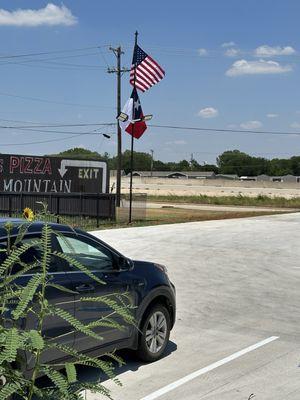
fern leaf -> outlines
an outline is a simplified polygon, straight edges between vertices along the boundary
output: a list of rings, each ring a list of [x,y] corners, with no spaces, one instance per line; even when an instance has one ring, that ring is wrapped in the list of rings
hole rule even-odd
[[[74,364],[75,363],[66,363],[65,366],[67,377],[67,379],[69,383],[73,383],[77,381],[77,375],[76,368]]]
[[[125,321],[130,324],[135,324],[135,319],[133,313],[128,311],[131,309],[131,305],[123,306],[125,305],[120,304],[112,298],[108,296],[102,296],[98,297],[83,297],[79,300],[83,302],[89,301],[87,302],[98,302],[106,304],[109,308],[116,312],[116,314],[120,315],[124,320]]]
[[[49,378],[59,390],[60,392],[68,398],[68,390],[69,386],[67,381],[65,377],[58,371],[53,369],[48,366],[43,366],[42,369],[43,371]]]
[[[73,357],[76,361],[72,363],[77,364],[94,367],[101,370],[112,380],[119,385],[121,384],[114,374],[114,369],[112,363],[101,360],[101,359],[90,357],[88,355],[80,353],[68,346],[55,343],[51,343],[48,348],[54,348],[59,350]]]
[[[30,243],[25,243],[20,246],[21,247],[16,248],[10,253],[6,259],[0,266],[0,277],[6,271],[14,265],[19,262],[20,262],[20,256],[24,253],[30,248],[34,246],[39,244],[39,243],[38,239],[37,241],[33,241]]]
[[[0,357],[0,363],[1,365],[4,361],[8,362],[12,362],[16,360],[17,354],[18,349],[22,343],[22,339],[21,339],[18,331],[16,328],[12,328],[7,331],[4,344],[3,343],[4,348],[1,352]]]
[[[47,284],[48,287],[52,287],[57,289],[63,292],[69,293],[72,294],[78,294],[78,292],[74,291],[63,286],[58,284],[51,283]]]
[[[92,279],[96,281],[101,284],[106,284],[105,282],[101,280],[86,267],[82,264],[76,260],[69,256],[63,253],[55,251],[52,254],[66,261],[71,265],[75,267],[88,276]]]
[[[87,327],[91,329],[97,327],[107,327],[120,330],[121,331],[125,329],[125,327],[112,319],[113,318],[104,317],[100,319],[87,324]]]
[[[0,287],[4,286],[2,285],[7,285],[19,278],[34,268],[35,268],[41,263],[39,262],[33,262],[35,263],[25,265],[25,263],[21,270],[12,275],[8,276]],[[20,262],[19,262],[20,265],[24,264]]]
[[[46,223],[43,227],[42,230],[42,235],[41,239],[42,247],[42,268],[47,271],[51,261],[51,237],[52,231],[50,226]]]
[[[53,316],[54,315],[58,316],[61,318],[66,321],[78,331],[82,332],[88,336],[92,337],[97,340],[102,340],[103,338],[94,332],[69,313],[66,311],[58,307],[53,307],[49,306],[49,310]]]
[[[30,347],[35,350],[43,350],[44,348],[44,340],[42,336],[40,335],[38,331],[34,330],[29,330],[31,331],[25,332],[23,334],[24,340],[28,341],[30,343]]]
[[[112,400],[114,399],[111,397],[109,389],[108,389],[101,384],[99,383],[82,382],[80,385],[80,389],[78,387],[78,390],[89,390],[92,393],[96,393],[102,395],[101,398],[104,396],[109,399]]]
[[[27,307],[28,305],[32,300],[42,280],[42,275],[40,274],[36,274],[31,278],[27,285],[22,291],[20,298],[20,302],[16,308],[12,313],[14,319],[16,320],[20,317]]]
[[[14,247],[18,245],[23,239],[25,235],[28,231],[30,227],[34,222],[34,221],[30,222],[25,222],[20,225],[17,227],[18,231],[17,237],[16,238],[14,242]]]
[[[120,368],[122,366],[125,365],[125,362],[121,357],[117,356],[114,352],[112,353],[106,353],[102,356],[104,357],[108,357],[112,359],[116,362],[117,362]]]
[[[19,384],[15,382],[8,382],[0,391],[0,399],[3,400],[9,399],[12,395],[17,393],[20,388]]]

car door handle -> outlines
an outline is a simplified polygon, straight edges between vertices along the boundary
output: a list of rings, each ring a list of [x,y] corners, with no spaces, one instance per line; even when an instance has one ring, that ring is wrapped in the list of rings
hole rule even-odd
[[[76,291],[81,292],[91,292],[95,290],[95,287],[93,285],[89,284],[82,284],[78,286],[75,287]]]
[[[145,281],[143,280],[138,279],[134,279],[133,282],[134,286],[138,286],[141,287],[145,285]]]

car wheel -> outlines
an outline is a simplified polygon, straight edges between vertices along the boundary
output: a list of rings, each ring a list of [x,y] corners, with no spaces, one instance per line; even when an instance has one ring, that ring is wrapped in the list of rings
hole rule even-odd
[[[142,324],[138,350],[137,349],[137,354],[140,359],[147,362],[152,362],[158,360],[162,355],[166,347],[169,340],[170,330],[170,316],[168,310],[162,305],[158,304],[151,309],[148,313]]]

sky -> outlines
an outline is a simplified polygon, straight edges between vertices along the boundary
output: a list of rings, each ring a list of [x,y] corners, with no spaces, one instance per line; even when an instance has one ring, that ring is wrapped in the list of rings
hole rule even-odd
[[[121,45],[124,52],[121,65],[130,68],[135,29],[139,32],[138,42],[141,48],[155,59],[166,70],[166,77],[161,82],[140,96],[144,114],[154,114],[151,124],[179,126],[183,129],[168,129],[149,127],[143,136],[135,142],[135,150],[147,152],[154,149],[154,158],[164,161],[176,161],[193,157],[201,164],[215,162],[217,156],[225,150],[238,149],[247,153],[268,158],[287,158],[293,155],[300,155],[300,136],[292,133],[300,133],[300,47],[299,0],[211,0],[161,1],[143,2],[67,0],[63,2],[2,0],[0,4],[0,69],[1,73],[0,86],[0,152],[22,154],[52,154],[73,147],[83,147],[103,153],[116,154],[116,129],[112,126],[94,126],[47,128],[38,128],[41,132],[27,130],[2,128],[6,126],[27,126],[57,124],[96,124],[116,122],[116,75],[107,73],[107,67],[115,67],[116,59],[109,47]],[[189,130],[183,127],[190,127],[261,131],[283,131],[285,135],[239,133]],[[126,103],[131,91],[128,73],[124,73],[122,79],[122,103]],[[123,133],[123,150],[130,149],[130,135]],[[110,134],[110,139],[105,138],[102,133]]]

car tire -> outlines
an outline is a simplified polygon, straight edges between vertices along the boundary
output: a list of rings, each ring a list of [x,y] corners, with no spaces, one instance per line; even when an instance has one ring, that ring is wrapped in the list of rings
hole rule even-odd
[[[147,362],[153,362],[157,360],[161,357],[164,352],[169,340],[171,323],[170,319],[170,315],[167,309],[162,304],[157,304],[147,312],[146,316],[143,319],[140,329],[141,331],[139,339],[139,345],[137,351],[137,355],[140,360]]]

